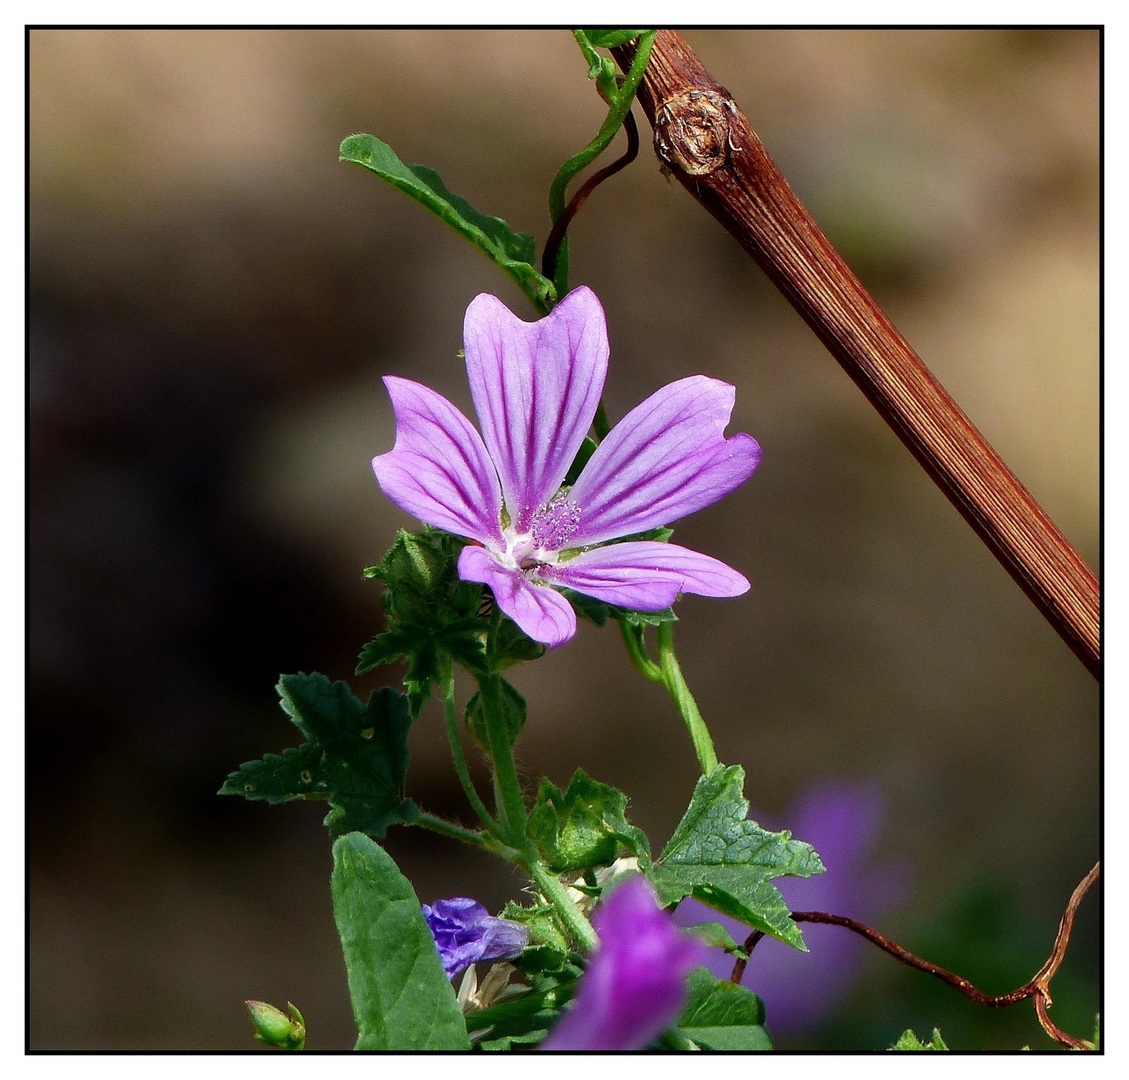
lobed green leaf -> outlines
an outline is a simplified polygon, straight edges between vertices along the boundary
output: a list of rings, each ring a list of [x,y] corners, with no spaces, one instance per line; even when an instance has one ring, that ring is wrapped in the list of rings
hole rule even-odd
[[[407,735],[411,719],[404,695],[389,687],[375,691],[364,706],[343,682],[331,682],[322,674],[282,676],[277,687],[283,709],[308,740],[307,744],[245,764],[228,776],[220,792],[276,804],[298,799],[328,798],[331,808],[325,822],[333,837],[356,830],[382,837],[389,825],[416,821],[419,809],[403,795],[408,763]]]
[[[370,1051],[470,1050],[466,1027],[454,990],[445,973],[430,930],[422,914],[420,903],[411,885],[386,852],[364,834],[352,832],[338,839],[333,848],[334,867],[331,884],[335,918],[344,950],[349,989],[359,1033],[356,1049]]]
[[[744,770],[739,766],[720,766],[698,780],[688,809],[649,875],[664,905],[674,903],[689,895],[721,912],[805,951],[802,935],[780,893],[770,880],[782,876],[808,877],[825,869],[811,845],[793,840],[789,832],[770,833],[746,818],[749,806],[743,796]]]
[[[942,1039],[938,1029],[934,1028],[930,1042],[924,1043],[918,1038],[912,1029],[907,1029],[888,1050],[894,1051],[945,1051],[949,1049]]]

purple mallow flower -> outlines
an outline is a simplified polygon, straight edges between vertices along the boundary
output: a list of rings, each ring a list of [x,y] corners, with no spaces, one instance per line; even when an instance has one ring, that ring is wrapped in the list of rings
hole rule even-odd
[[[471,965],[481,961],[491,961],[512,959],[520,955],[528,942],[527,929],[518,923],[490,915],[485,907],[472,899],[459,897],[446,900],[437,900],[434,905],[421,905],[423,915],[430,928],[447,975],[452,977]]]
[[[675,1021],[686,1002],[685,975],[708,958],[709,950],[702,941],[679,929],[670,914],[660,908],[650,887],[642,877],[631,877],[611,890],[596,909],[592,922],[601,941],[579,983],[573,1004],[542,1045],[542,1049],[561,1051],[627,1051],[644,1049]]]
[[[681,592],[733,597],[749,589],[747,578],[718,560],[675,544],[645,541],[595,545],[669,524],[722,498],[753,474],[762,452],[749,435],[723,436],[736,396],[732,385],[698,375],[670,383],[629,413],[600,444],[570,489],[560,487],[595,417],[604,385],[609,351],[604,313],[594,292],[583,286],[568,294],[547,317],[532,323],[519,320],[494,296],[482,293],[472,301],[465,316],[464,345],[471,392],[483,435],[446,398],[418,383],[391,375],[385,378],[397,421],[395,447],[372,461],[382,491],[397,505],[423,522],[476,541],[463,548],[457,565],[460,578],[489,585],[501,610],[534,639],[553,647],[570,639],[576,631],[576,616],[565,598],[549,586],[564,586],[614,605],[650,612],[670,606]]]

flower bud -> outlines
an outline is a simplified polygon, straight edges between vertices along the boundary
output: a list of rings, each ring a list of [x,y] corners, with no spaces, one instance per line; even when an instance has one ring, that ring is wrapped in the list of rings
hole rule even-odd
[[[245,1002],[252,1025],[255,1030],[255,1038],[268,1044],[285,1050],[300,1050],[304,1048],[306,1034],[303,1016],[292,1003],[287,1002],[291,1016],[287,1017],[282,1011],[269,1003],[253,1000],[249,1000]]]

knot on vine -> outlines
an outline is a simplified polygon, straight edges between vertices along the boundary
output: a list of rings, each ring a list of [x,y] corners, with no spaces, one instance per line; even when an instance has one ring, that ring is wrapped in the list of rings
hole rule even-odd
[[[690,89],[667,100],[656,111],[654,122],[654,143],[656,152],[663,161],[690,176],[708,175],[724,165],[733,146],[730,140],[730,119],[734,106],[729,98],[711,89]]]

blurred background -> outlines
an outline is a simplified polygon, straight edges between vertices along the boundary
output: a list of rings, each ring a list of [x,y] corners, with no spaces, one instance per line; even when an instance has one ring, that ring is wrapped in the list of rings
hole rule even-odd
[[[359,647],[383,627],[378,584],[360,577],[410,521],[380,494],[368,462],[395,438],[382,374],[421,379],[471,411],[459,350],[464,307],[481,290],[534,317],[517,288],[467,243],[377,178],[336,160],[342,137],[368,131],[440,173],[452,191],[545,242],[547,187],[558,165],[593,137],[605,113],[567,31],[37,30],[30,33],[30,627],[29,708],[30,1044],[33,1049],[243,1049],[253,1047],[242,999],[294,1000],[307,1016],[310,1049],[349,1048],[355,1036],[330,904],[324,806],[251,804],[214,794],[233,767],[301,740],[275,703],[279,673],[318,670],[366,694],[401,670],[351,677]],[[645,152],[590,199],[571,229],[572,283],[593,286],[607,310],[612,352],[606,399],[613,420],[667,381],[700,372],[737,384],[732,431],[751,432],[765,449],[760,471],[737,493],[679,525],[676,539],[735,564],[755,583],[744,598],[680,602],[679,653],[724,762],[744,764],[755,815],[827,852],[826,901],[996,994],[1015,988],[1043,964],[1068,895],[1100,853],[1099,689],[754,264],[681,188]],[[1095,570],[1099,561],[1099,32],[1006,30],[691,31],[687,36],[712,74],[729,89],[802,199],[918,352]],[[682,813],[698,771],[683,726],[664,692],[635,675],[614,632],[583,623],[574,642],[512,676],[531,708],[519,749],[523,777],[566,783],[576,765],[629,793],[632,817],[660,849]],[[812,954],[747,971],[783,1047],[884,1047],[911,1025],[925,1038],[936,1023],[952,1048],[1050,1048],[1027,1005],[989,1011],[866,947],[847,954],[811,934]],[[470,893],[496,909],[523,884],[505,865],[418,830],[398,829],[386,841],[423,900]],[[1088,1035],[1099,1004],[1098,892],[1083,905],[1051,1013],[1065,1029]],[[430,811],[467,819],[437,712],[426,712],[413,731],[409,794]],[[802,963],[815,990],[780,991]]]

